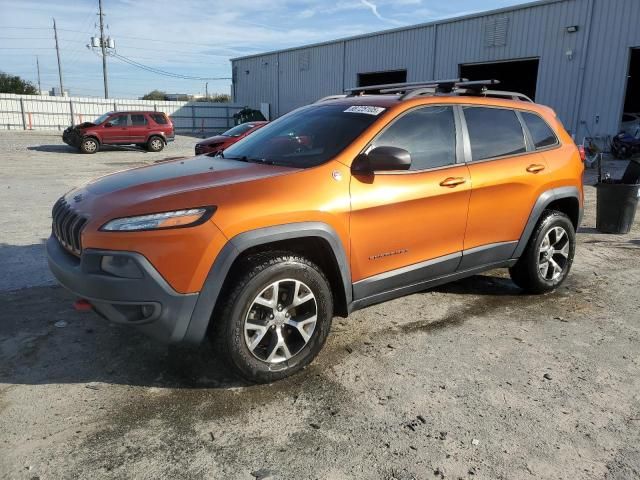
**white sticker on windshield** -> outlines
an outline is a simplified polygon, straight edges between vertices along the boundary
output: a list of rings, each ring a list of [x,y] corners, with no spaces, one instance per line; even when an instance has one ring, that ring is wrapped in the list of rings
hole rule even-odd
[[[386,109],[384,107],[368,106],[351,106],[343,112],[346,113],[359,113],[377,116]]]

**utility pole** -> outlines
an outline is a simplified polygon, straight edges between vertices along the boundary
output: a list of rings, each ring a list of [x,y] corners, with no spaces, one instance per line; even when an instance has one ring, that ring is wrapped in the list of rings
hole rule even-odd
[[[37,75],[39,94],[43,93],[42,92],[41,83],[40,72],[39,63],[39,59],[37,55],[36,57],[37,71]]]
[[[57,56],[58,69],[59,73],[60,91],[60,95],[64,97],[63,77],[62,73],[60,53],[59,48],[55,18],[53,18],[53,27],[54,31],[55,45]]]
[[[100,43],[102,54],[103,71],[104,87],[104,95],[105,99],[109,98],[108,90],[107,69],[106,40],[104,34],[104,26],[103,17],[102,0],[99,0],[99,6],[100,28]]]
[[[206,82],[205,85],[205,96],[207,100],[209,98],[208,91],[208,82]]]

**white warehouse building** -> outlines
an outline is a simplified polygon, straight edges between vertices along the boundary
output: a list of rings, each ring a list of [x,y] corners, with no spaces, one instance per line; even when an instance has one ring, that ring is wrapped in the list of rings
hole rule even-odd
[[[232,90],[235,103],[269,111],[272,119],[327,95],[342,93],[346,88],[400,82],[411,82],[462,77],[474,80],[494,78],[501,81],[500,89],[522,92],[538,102],[553,107],[569,131],[579,140],[585,136],[612,135],[619,131],[623,112],[640,112],[640,0],[542,0],[508,8],[346,38],[332,41],[232,59],[233,83]]]

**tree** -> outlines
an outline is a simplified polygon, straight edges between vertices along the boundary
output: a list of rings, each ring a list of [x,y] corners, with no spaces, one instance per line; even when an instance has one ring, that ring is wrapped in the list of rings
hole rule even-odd
[[[35,95],[39,93],[36,87],[30,82],[21,78],[16,75],[11,75],[0,71],[0,93],[26,94],[31,95]]]
[[[214,95],[210,95],[207,97],[200,97],[195,101],[202,102],[226,103],[231,103],[231,99],[230,95],[226,94],[212,94]]]
[[[152,91],[146,94],[141,98],[144,100],[151,100],[164,101],[166,97],[166,92],[158,90],[152,90]]]

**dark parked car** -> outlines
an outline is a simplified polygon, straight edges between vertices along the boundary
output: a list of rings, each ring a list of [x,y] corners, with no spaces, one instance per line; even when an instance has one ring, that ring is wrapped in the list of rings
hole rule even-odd
[[[131,111],[127,112],[109,112],[101,116],[93,122],[86,122],[79,125],[68,127],[63,134],[63,141],[69,145],[79,148],[81,152],[90,154],[98,151],[102,145],[137,145],[145,148],[150,151],[155,152],[161,151],[167,143],[173,141],[175,136],[173,123],[165,113],[152,111]]]
[[[257,121],[253,122],[248,122],[240,124],[221,134],[205,139],[195,145],[195,154],[197,155],[222,152],[221,151],[257,130],[261,128],[269,122],[266,121]]]

